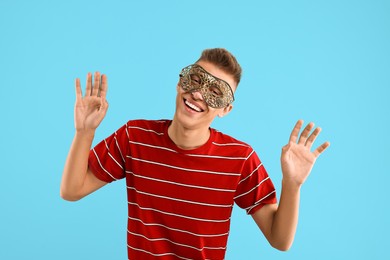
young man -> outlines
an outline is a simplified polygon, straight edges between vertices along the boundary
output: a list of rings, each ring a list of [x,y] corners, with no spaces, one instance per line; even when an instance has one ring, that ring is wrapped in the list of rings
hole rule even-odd
[[[318,156],[330,145],[327,141],[312,152],[311,147],[320,131],[320,127],[313,130],[313,123],[308,124],[298,138],[303,122],[299,120],[292,131],[289,142],[282,150],[281,160],[283,177],[280,204],[276,204],[275,189],[261,161],[250,146],[209,127],[216,116],[222,117],[231,112],[234,93],[240,80],[241,69],[234,56],[224,49],[210,49],[204,50],[198,62],[182,69],[177,87],[176,108],[173,120],[131,120],[91,150],[91,146],[96,129],[105,116],[108,106],[106,99],[107,77],[96,72],[93,81],[91,73],[87,75],[86,94],[82,96],[80,80],[76,79],[75,125],[76,131],[65,166],[61,186],[61,195],[64,199],[72,201],[78,200],[109,183],[126,177],[128,200],[128,259],[224,259],[232,209],[234,202],[250,214],[271,245],[280,250],[288,250],[293,242],[298,219],[300,188],[308,176]]]

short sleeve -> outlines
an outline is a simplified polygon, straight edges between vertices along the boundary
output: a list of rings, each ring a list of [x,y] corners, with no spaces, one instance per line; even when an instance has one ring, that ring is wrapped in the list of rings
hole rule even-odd
[[[90,151],[88,165],[89,167],[97,178],[105,182],[110,182],[121,179],[125,177],[125,166],[126,158],[128,147],[129,140],[128,135],[127,124],[126,124],[120,128],[107,138],[103,140],[92,149]]]
[[[241,173],[241,177],[238,184],[235,195],[234,199],[236,204],[247,211],[247,214],[252,214],[266,204],[272,204],[277,202],[275,188],[262,163],[256,153],[252,149],[252,152],[244,164]]]

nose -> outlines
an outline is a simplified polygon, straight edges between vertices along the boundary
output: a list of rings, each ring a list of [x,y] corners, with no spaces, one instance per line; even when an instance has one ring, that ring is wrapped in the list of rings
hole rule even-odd
[[[198,91],[195,91],[191,92],[191,94],[194,100],[203,100],[203,98],[202,94]]]

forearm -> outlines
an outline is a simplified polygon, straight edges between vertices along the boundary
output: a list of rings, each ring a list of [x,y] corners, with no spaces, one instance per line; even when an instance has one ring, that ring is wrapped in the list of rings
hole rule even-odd
[[[280,200],[278,208],[274,216],[271,233],[271,242],[273,246],[279,249],[284,251],[289,249],[293,242],[298,222],[299,209],[300,195],[300,185],[294,184],[290,182],[283,180],[282,183],[282,188]]]
[[[301,187],[309,175],[318,156],[330,145],[328,141],[324,143],[312,152],[310,150],[313,143],[321,130],[322,129],[318,127],[310,134],[315,124],[309,123],[304,129],[298,139],[298,136],[304,121],[299,120],[291,133],[289,141],[287,145],[283,146],[281,157],[281,165],[283,176],[281,195],[279,205],[265,205],[258,213],[254,213],[253,217],[256,222],[272,246],[280,250],[288,250],[292,245],[295,235],[298,221],[300,198],[300,191]]]
[[[67,200],[76,200],[80,199],[80,193],[83,187],[87,172],[88,168],[88,161],[89,153],[92,143],[94,136],[94,131],[76,131],[73,141],[70,148],[66,162],[64,168],[61,185],[60,191],[61,197]]]

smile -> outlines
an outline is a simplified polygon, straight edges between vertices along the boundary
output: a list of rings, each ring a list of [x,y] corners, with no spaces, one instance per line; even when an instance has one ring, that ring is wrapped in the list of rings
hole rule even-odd
[[[190,103],[188,100],[184,99],[184,102],[186,106],[193,110],[197,112],[203,112],[204,110],[194,104]]]

